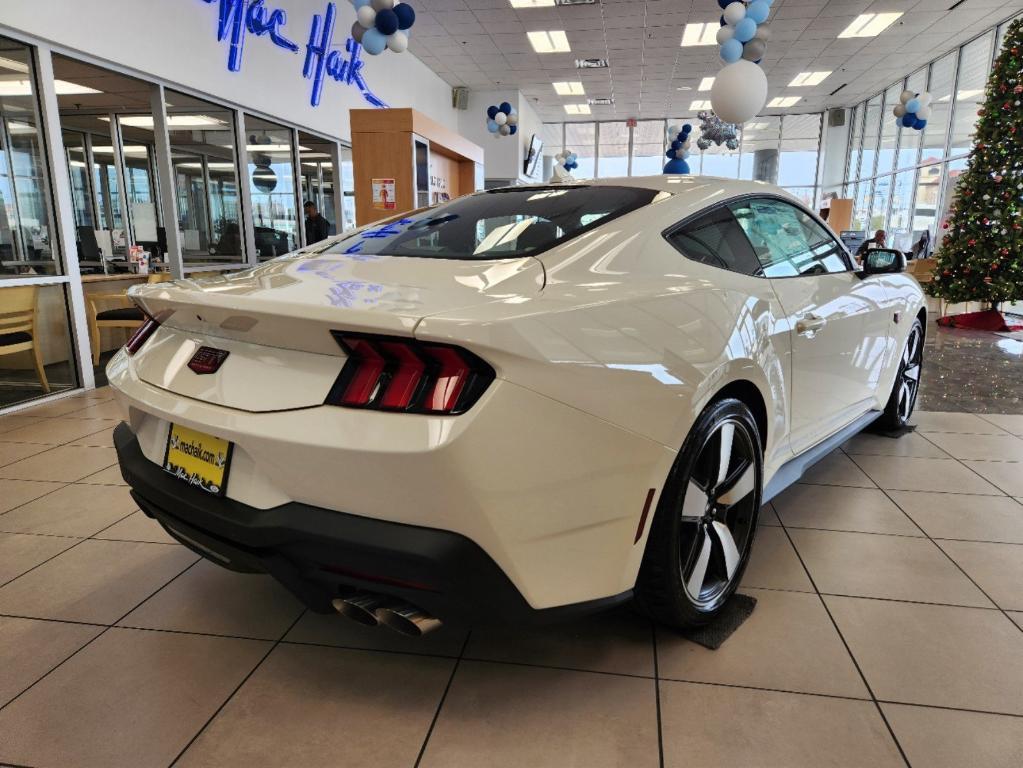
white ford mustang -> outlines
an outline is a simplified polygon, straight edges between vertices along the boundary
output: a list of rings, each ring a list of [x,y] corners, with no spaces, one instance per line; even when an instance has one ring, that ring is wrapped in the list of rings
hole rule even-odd
[[[735,590],[750,554],[760,506],[835,447],[875,420],[896,429],[910,416],[918,389],[926,318],[922,292],[895,251],[869,251],[861,271],[826,226],[783,191],[759,183],[669,176],[490,190],[372,225],[238,274],[140,287],[131,296],[150,318],[109,365],[108,376],[127,417],[114,435],[122,472],[141,508],[182,543],[230,569],[271,573],[310,606],[419,635],[445,620],[524,619],[572,614],[633,600],[654,619],[677,626],[707,623]]]

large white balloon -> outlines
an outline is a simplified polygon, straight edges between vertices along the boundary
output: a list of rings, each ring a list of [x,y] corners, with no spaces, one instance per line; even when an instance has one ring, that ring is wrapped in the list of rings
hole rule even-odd
[[[733,27],[746,16],[746,7],[744,3],[736,1],[729,4],[724,10],[723,14],[726,24]]]
[[[726,25],[719,28],[716,34],[716,40],[718,45],[722,45],[734,36],[734,27]]]
[[[367,5],[358,9],[357,14],[357,18],[360,25],[367,29],[373,28],[375,23],[376,11],[372,6]]]
[[[933,99],[932,95],[928,92],[924,92],[917,97],[919,102],[923,106],[930,106]],[[919,115],[919,109],[918,112]]]
[[[401,53],[407,49],[408,43],[408,38],[406,33],[400,30],[393,33],[387,37],[387,46],[392,52]]]
[[[505,113],[498,111],[493,120],[499,125],[505,125],[507,121],[508,115]]]
[[[932,108],[926,105],[922,105],[916,112],[917,117],[922,120],[926,120],[930,118]]]
[[[767,78],[761,67],[747,60],[739,60],[722,68],[717,75],[711,90],[711,103],[714,113],[725,122],[740,124],[757,115],[766,103],[768,88]]]

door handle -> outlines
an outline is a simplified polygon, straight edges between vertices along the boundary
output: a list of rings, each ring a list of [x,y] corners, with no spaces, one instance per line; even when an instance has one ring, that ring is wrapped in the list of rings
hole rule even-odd
[[[806,336],[811,338],[827,324],[827,320],[812,313],[808,313],[798,320],[795,327],[797,334]]]

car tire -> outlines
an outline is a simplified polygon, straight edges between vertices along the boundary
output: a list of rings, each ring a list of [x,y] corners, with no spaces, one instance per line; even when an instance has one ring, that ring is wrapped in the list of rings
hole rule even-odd
[[[918,316],[914,320],[910,329],[890,396],[882,415],[877,422],[877,426],[883,431],[896,431],[906,426],[913,412],[919,391],[920,377],[922,370],[924,338],[924,328]]]
[[[635,590],[637,608],[657,622],[682,629],[706,625],[718,615],[739,584],[749,557],[756,531],[763,486],[763,452],[757,424],[749,408],[738,399],[726,398],[712,403],[699,416],[676,459],[660,497],[649,534]],[[720,458],[727,451],[726,461]]]

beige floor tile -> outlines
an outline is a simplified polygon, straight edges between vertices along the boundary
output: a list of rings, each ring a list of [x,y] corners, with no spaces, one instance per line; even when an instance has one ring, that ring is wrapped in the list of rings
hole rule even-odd
[[[904,490],[1001,495],[1000,491],[956,460],[877,456],[858,456],[854,459],[879,487],[888,490]]]
[[[269,576],[237,573],[205,561],[200,561],[145,602],[119,623],[124,626],[237,636],[271,640],[279,640],[304,610],[304,606],[283,587]]]
[[[775,511],[772,505],[768,504],[761,508],[758,519],[758,525],[763,526],[780,526],[781,524]]]
[[[44,444],[13,442],[10,443],[0,442],[0,467],[6,466],[25,458],[38,454],[49,449],[50,446]]]
[[[993,424],[997,427],[1013,434],[1023,436],[1023,415],[1017,414],[980,414],[981,418]]]
[[[78,481],[87,484],[110,485],[118,485],[125,486],[119,465],[115,464],[93,474],[87,476]]]
[[[809,469],[799,481],[803,483],[875,488],[875,484],[871,480],[849,457],[839,451],[834,451]]]
[[[661,681],[661,714],[665,768],[720,768],[724,766],[768,768],[894,768],[905,765],[874,704],[870,702],[797,694]]]
[[[1009,612],[1008,614],[1017,625],[1023,630],[1023,612]]]
[[[109,630],[0,712],[0,761],[42,766],[118,766],[144,768],[168,765],[252,669],[270,646],[266,642],[113,628]]]
[[[415,762],[455,662],[449,659],[310,646],[278,645],[175,766],[186,767],[251,768],[286,765],[307,768],[406,768]]]
[[[111,448],[114,447],[113,438],[113,428],[107,428],[81,438],[71,441],[70,445],[105,447]]]
[[[988,595],[998,606],[1006,610],[1023,611],[1023,545],[954,541],[940,541],[939,545]]]
[[[71,538],[0,533],[0,585],[18,577],[52,557],[79,543],[78,539]]]
[[[977,415],[968,413],[916,411],[909,421],[916,426],[918,431],[923,433],[944,432],[974,434],[999,434],[1005,431],[988,420]]]
[[[95,418],[111,419],[118,423],[124,419],[124,415],[119,405],[113,399],[90,402],[82,402],[82,409],[69,413],[68,418],[76,419]]]
[[[42,421],[45,417],[34,415],[28,415],[33,411],[24,411],[16,413],[0,416],[0,435],[10,431]]]
[[[0,477],[15,479],[72,482],[82,479],[116,463],[116,454],[113,449],[105,448],[77,446],[59,446],[0,468]]]
[[[950,433],[931,433],[928,438],[956,459],[987,461],[1023,461],[1023,438],[1012,435],[965,435]],[[1022,475],[1023,467],[1019,467]]]
[[[779,527],[761,527],[757,532],[749,562],[741,583],[744,587],[814,592],[813,587],[784,530]]]
[[[92,418],[86,419],[77,419],[65,417],[48,419],[41,422],[0,434],[0,441],[7,442],[39,443],[53,445],[61,445],[105,429],[111,429],[117,424],[113,420]]]
[[[1023,634],[1000,611],[969,608],[904,603],[856,598],[825,597],[841,631],[875,695],[882,701],[942,706],[1011,714],[1023,714]]]
[[[368,627],[336,614],[318,614],[308,610],[285,637],[286,642],[319,644],[354,649],[375,650],[454,657],[459,655],[465,643],[467,632],[465,628],[446,624],[422,638],[410,638],[383,627]]]
[[[891,497],[930,537],[942,539],[961,539],[1015,543],[1023,543],[1023,504],[1012,498],[958,494],[902,491],[890,491]]]
[[[928,768],[963,768],[970,766],[989,768],[1019,768],[1023,763],[1023,718],[893,704],[883,704],[882,708],[911,764]]]
[[[922,532],[888,497],[883,491],[875,489],[795,484],[772,501],[785,526],[796,528],[811,528],[921,536]]]
[[[656,766],[658,762],[655,691],[654,680],[592,673],[463,661],[459,666],[421,763],[423,768],[523,768],[561,768],[568,765],[592,768],[607,768]]]
[[[6,512],[63,487],[64,483],[55,482],[0,479],[0,513]]]
[[[789,533],[817,588],[823,593],[983,607],[991,607],[991,603],[932,542],[926,539],[872,534],[794,529]]]
[[[36,681],[102,631],[103,627],[7,617],[0,617],[0,669],[4,670],[0,677],[0,707]],[[0,760],[4,759],[0,746]]]
[[[111,486],[92,486],[77,484],[71,484],[0,516],[0,531],[87,537],[109,526],[130,514],[137,506],[125,488]]]
[[[881,455],[932,458],[948,458],[948,454],[931,441],[920,434],[912,433],[905,434],[897,438],[891,438],[881,435],[869,433],[861,433],[845,443],[841,448],[847,453],[853,455]]]
[[[54,418],[61,417],[79,410],[90,403],[79,396],[72,396],[58,399],[52,402],[31,407],[27,409],[22,413],[36,417]]]
[[[142,511],[138,511],[93,536],[98,539],[150,542],[155,543],[173,544],[178,543],[156,521],[148,517]]]
[[[1013,496],[1023,496],[1023,463],[1013,462],[971,461],[965,461],[964,464],[1006,494]]]
[[[817,595],[763,590],[745,590],[759,602],[748,620],[715,652],[685,639],[669,629],[658,628],[658,668],[660,677],[689,681],[727,684],[860,698],[868,698],[868,692],[825,609]]]
[[[499,627],[474,629],[465,653],[466,658],[524,663],[573,669],[650,676],[654,676],[653,637],[650,621],[630,609],[624,608],[573,621],[533,627]]]
[[[0,588],[0,613],[34,617],[109,624],[115,622],[192,563],[199,558],[185,548],[144,543],[86,540],[73,549]],[[51,537],[31,537],[44,540],[74,543],[71,539]]]

